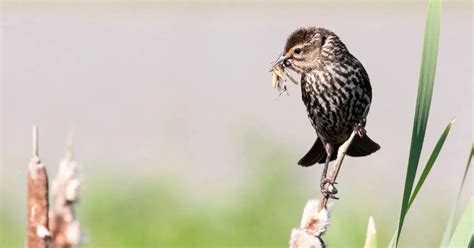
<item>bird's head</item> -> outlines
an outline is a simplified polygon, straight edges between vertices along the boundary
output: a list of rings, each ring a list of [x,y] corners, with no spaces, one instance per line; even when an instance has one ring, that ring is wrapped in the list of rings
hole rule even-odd
[[[277,60],[276,64],[280,64],[284,67],[289,67],[295,71],[301,73],[315,69],[323,65],[325,61],[329,61],[337,59],[341,56],[344,56],[347,52],[345,45],[340,40],[338,36],[329,30],[321,28],[307,27],[309,28],[302,28],[298,29],[291,34],[287,40],[282,56]]]

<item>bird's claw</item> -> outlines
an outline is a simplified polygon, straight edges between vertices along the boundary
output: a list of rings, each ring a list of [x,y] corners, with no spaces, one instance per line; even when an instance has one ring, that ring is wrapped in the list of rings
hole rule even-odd
[[[329,199],[330,198],[335,200],[339,200],[339,198],[332,194],[328,194],[330,195],[327,195]]]
[[[355,130],[360,137],[364,137],[362,136],[366,135],[366,131],[363,123],[365,123],[365,119],[363,122],[356,124],[355,129]]]
[[[327,197],[333,199],[340,199],[334,195],[338,193],[338,191],[334,185],[338,184],[336,183],[338,182],[334,182],[326,178],[322,180],[320,185],[321,189],[321,193]]]

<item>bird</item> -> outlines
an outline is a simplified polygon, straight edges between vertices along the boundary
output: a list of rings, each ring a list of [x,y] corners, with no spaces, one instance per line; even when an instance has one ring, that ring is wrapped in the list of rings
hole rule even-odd
[[[353,131],[357,129],[360,135],[356,135],[345,155],[356,157],[367,156],[379,150],[380,146],[365,134],[366,119],[372,100],[372,89],[368,75],[363,65],[355,56],[351,54],[346,46],[336,34],[328,29],[315,27],[304,27],[296,30],[288,36],[283,52],[275,64],[284,68],[289,68],[301,76],[300,82],[303,101],[310,121],[316,132],[316,139],[313,145],[309,150],[297,163],[303,167],[307,167],[317,163],[325,163],[321,177],[321,192],[328,194],[334,194],[334,186],[332,192],[327,189],[327,183],[335,184],[335,182],[330,182],[326,177],[329,162],[336,159],[339,147],[348,139]]]

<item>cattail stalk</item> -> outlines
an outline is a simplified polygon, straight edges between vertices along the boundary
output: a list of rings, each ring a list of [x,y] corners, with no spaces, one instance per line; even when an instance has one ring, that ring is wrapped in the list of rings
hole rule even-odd
[[[324,248],[327,246],[322,238],[329,225],[329,214],[327,208],[327,204],[330,196],[327,194],[322,194],[319,200],[311,200],[306,204],[300,226],[300,228],[292,230],[290,241],[290,248]],[[359,135],[359,130],[355,129],[352,133],[348,140],[343,143],[339,148],[335,166],[331,171],[328,179],[332,182],[335,182],[343,161],[348,149],[356,135]]]

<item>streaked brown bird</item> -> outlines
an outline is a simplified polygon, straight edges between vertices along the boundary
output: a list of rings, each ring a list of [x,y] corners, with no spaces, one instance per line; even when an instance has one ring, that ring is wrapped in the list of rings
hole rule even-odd
[[[372,91],[369,78],[363,66],[348,50],[344,44],[336,34],[326,29],[310,27],[297,29],[289,37],[286,43],[283,54],[277,61],[275,65],[280,65],[284,68],[289,68],[301,74],[301,81],[302,99],[306,107],[308,116],[316,132],[317,136],[315,143],[306,154],[299,160],[298,164],[306,167],[318,163],[325,163],[321,180],[321,188],[324,193],[324,186],[327,182],[326,176],[329,162],[336,159],[338,149],[349,137],[355,128],[365,128],[366,119],[372,98]],[[346,154],[355,157],[366,156],[378,150],[381,147],[366,135],[356,135]]]

